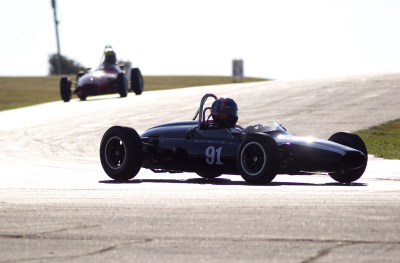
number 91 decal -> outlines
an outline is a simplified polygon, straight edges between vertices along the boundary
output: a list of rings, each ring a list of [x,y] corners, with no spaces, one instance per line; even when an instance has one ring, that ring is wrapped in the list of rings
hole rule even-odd
[[[221,158],[222,147],[216,149],[212,146],[210,146],[206,149],[205,154],[207,158],[206,159],[207,164],[211,165],[214,164],[215,158],[216,160],[215,164],[219,165],[223,165],[220,158]]]

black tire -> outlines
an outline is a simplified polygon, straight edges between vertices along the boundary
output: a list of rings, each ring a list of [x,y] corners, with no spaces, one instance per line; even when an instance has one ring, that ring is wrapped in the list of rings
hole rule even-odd
[[[64,102],[69,102],[71,98],[72,94],[71,89],[71,82],[69,78],[67,77],[62,77],[60,81],[60,91],[61,97]]]
[[[118,93],[119,93],[121,97],[126,97],[128,92],[128,87],[125,75],[124,73],[120,72],[117,76],[117,87]]]
[[[135,177],[141,169],[143,158],[142,145],[141,140],[137,132],[132,128],[117,126],[115,126],[108,129],[103,136],[100,147],[100,158],[103,169],[109,177],[118,181],[126,181]]]
[[[355,181],[359,179],[363,174],[366,168],[368,160],[368,154],[367,149],[362,139],[356,134],[342,132],[338,132],[333,135],[329,138],[329,141],[332,141],[352,148],[360,151],[364,153],[366,157],[366,161],[365,165],[359,168],[342,173],[329,173],[329,176],[336,181],[343,183],[350,183]]]
[[[144,88],[144,85],[142,76],[140,71],[139,68],[135,68],[131,69],[131,88],[133,92],[137,95],[139,95],[143,92]]]
[[[209,179],[214,178],[216,178],[222,175],[223,174],[217,173],[207,173],[197,172],[195,173],[201,177]]]
[[[269,135],[261,133],[254,133],[246,137],[242,142],[238,150],[236,160],[237,164],[237,168],[243,179],[250,184],[268,184],[274,179],[280,168],[280,158],[278,146],[275,140]]]

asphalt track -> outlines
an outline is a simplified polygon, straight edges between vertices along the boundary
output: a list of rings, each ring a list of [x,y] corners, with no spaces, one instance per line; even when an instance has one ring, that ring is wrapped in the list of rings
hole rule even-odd
[[[144,93],[140,96],[130,95],[126,98],[120,98],[116,95],[93,97],[87,101],[55,102],[14,110],[0,112],[0,262],[257,262],[398,262],[400,257],[400,161],[370,158],[366,172],[361,179],[351,185],[339,185],[326,175],[300,176],[278,175],[269,186],[252,186],[245,183],[240,176],[222,176],[216,179],[207,180],[190,173],[178,174],[155,174],[144,169],[129,183],[118,183],[108,178],[101,168],[98,151],[102,135],[111,125],[133,126],[139,133],[157,124],[191,119],[198,107],[201,97],[208,92],[233,98],[239,105],[239,123],[244,126],[271,119],[283,124],[291,134],[327,138],[337,131],[354,131],[399,118],[400,102],[400,73],[392,73],[311,80],[280,81],[201,87]]]

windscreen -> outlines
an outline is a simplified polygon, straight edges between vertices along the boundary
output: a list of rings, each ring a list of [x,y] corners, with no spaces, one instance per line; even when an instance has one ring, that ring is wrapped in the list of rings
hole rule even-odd
[[[242,133],[247,134],[249,133],[260,132],[262,133],[272,131],[286,131],[286,130],[283,126],[278,124],[278,123],[271,121],[267,121],[259,124],[252,125],[245,128],[242,132]]]

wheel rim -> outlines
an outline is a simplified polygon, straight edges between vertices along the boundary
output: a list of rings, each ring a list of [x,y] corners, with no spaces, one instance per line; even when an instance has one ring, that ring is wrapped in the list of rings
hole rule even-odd
[[[126,156],[126,147],[124,143],[120,137],[114,136],[108,140],[105,149],[105,158],[108,165],[111,169],[117,170],[121,168],[125,164]]]
[[[266,154],[263,148],[259,143],[255,142],[251,142],[247,144],[246,144],[243,149],[241,155],[241,163],[242,167],[247,174],[251,176],[255,176],[262,172],[266,164]]]

